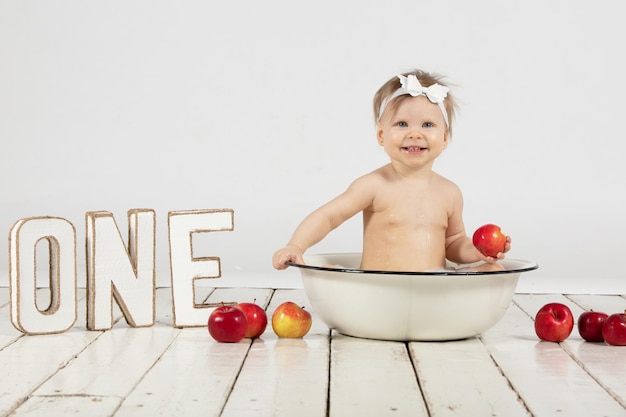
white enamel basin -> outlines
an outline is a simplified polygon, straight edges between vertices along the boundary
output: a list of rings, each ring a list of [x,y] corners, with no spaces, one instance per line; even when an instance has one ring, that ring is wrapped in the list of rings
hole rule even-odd
[[[439,272],[399,272],[358,270],[361,253],[304,255],[306,265],[290,264],[300,269],[305,291],[311,303],[311,308],[325,324],[345,335],[374,339],[404,341],[435,341],[454,340],[472,337],[489,329],[500,320],[510,305],[521,273],[538,268],[537,264],[528,261],[509,259],[499,261],[504,267],[504,271],[474,272],[443,271]],[[341,267],[325,267],[321,265],[340,265]]]

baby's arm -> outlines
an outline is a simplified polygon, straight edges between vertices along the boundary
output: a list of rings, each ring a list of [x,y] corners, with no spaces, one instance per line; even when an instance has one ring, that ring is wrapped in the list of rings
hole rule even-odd
[[[288,262],[304,264],[303,255],[307,249],[320,241],[329,233],[341,223],[339,219],[335,219],[332,212],[332,208],[335,200],[340,197],[336,197],[335,199],[314,211],[305,218],[296,229],[291,238],[285,247],[280,249],[274,253],[272,260],[273,267],[280,270],[286,268]]]
[[[320,241],[333,230],[345,221],[366,208],[371,204],[373,194],[371,190],[370,181],[366,176],[358,179],[351,184],[346,191],[307,216],[296,229],[287,245],[274,253],[272,260],[273,267],[277,269],[283,269],[287,267],[286,263],[290,262],[303,264],[303,254],[306,250]]]
[[[461,264],[466,264],[481,261],[488,263],[494,263],[498,260],[504,259],[505,255],[504,255],[510,248],[511,239],[507,235],[507,242],[504,252],[499,252],[496,257],[489,257],[482,254],[473,244],[470,238],[463,233],[462,235],[451,236],[446,239],[447,245],[446,256],[450,261]]]
[[[473,244],[471,238],[466,235],[462,218],[463,202],[461,193],[455,185],[453,197],[454,201],[452,213],[449,217],[446,235],[446,258],[453,262],[461,264],[466,264],[481,261],[488,263],[494,263],[498,260],[503,259],[510,248],[511,239],[507,235],[507,242],[504,251],[497,254],[496,257],[489,257],[482,254]]]

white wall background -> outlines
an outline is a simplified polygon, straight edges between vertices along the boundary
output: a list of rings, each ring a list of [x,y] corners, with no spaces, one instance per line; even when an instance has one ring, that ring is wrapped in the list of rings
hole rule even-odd
[[[97,2],[80,0],[37,1],[0,0],[0,231],[7,237],[15,220],[43,215],[66,217],[78,231],[79,283],[84,283],[84,212],[99,210],[113,211],[124,236],[128,208],[154,208],[157,213],[157,259],[160,285],[168,284],[167,212],[172,210],[231,207],[235,212],[235,232],[212,234],[201,241],[206,254],[222,258],[223,285],[235,285],[244,278],[260,284],[300,285],[297,270],[273,271],[270,265],[272,252],[287,241],[296,225],[309,212],[343,190],[355,178],[387,162],[374,137],[371,102],[375,89],[396,73],[415,67],[446,74],[462,106],[451,145],[435,168],[464,190],[467,233],[484,223],[498,223],[514,240],[509,257],[537,261],[541,269],[522,276],[519,291],[626,293],[626,274],[621,266],[626,245],[626,171],[623,129],[626,63],[620,58],[626,36],[618,1],[433,1],[401,0],[234,1],[230,2],[143,0]],[[360,219],[354,218],[310,252],[360,251]],[[8,250],[0,251],[0,284],[7,285]]]

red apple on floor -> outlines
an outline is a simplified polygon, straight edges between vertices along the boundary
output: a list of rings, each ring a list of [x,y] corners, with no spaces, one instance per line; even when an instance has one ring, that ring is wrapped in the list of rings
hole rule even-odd
[[[292,302],[287,301],[277,307],[272,316],[272,327],[274,331],[279,337],[288,338],[300,338],[306,335],[310,329],[312,324],[312,318],[310,313],[303,308]]]
[[[603,342],[604,340],[602,333],[603,326],[608,316],[606,313],[594,311],[586,311],[579,316],[577,325],[580,336],[585,340],[589,342]]]
[[[237,307],[243,311],[246,316],[248,325],[247,331],[245,335],[246,338],[257,338],[261,336],[265,330],[267,325],[267,316],[265,310],[255,303],[244,302],[237,305]]]
[[[606,320],[603,326],[602,330],[602,334],[606,342],[611,345],[620,346],[626,346],[626,311],[623,313],[611,314]]]
[[[210,315],[208,321],[208,329],[211,336],[218,342],[229,342],[233,343],[238,342],[243,339],[248,329],[248,325],[245,313],[236,306],[228,305],[223,305],[214,309]]]
[[[536,316],[534,325],[536,334],[541,340],[555,342],[560,342],[564,340],[570,335],[574,325],[574,321],[572,313],[569,307],[560,303],[550,303],[543,306],[538,312]]]
[[[475,247],[485,256],[496,257],[499,252],[504,252],[507,241],[507,237],[501,230],[499,226],[492,224],[487,224],[480,227],[474,232],[472,240]]]

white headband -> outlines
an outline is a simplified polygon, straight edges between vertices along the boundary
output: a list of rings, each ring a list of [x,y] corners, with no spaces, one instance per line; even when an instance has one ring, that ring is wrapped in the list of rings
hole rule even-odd
[[[399,96],[408,94],[414,97],[422,95],[426,96],[431,102],[438,105],[442,113],[447,127],[449,127],[448,115],[443,102],[447,95],[449,88],[438,84],[434,84],[428,87],[422,87],[416,76],[411,74],[406,77],[402,75],[398,75],[402,86],[398,89],[381,103],[379,114],[379,120],[382,115],[385,108],[391,100]]]

